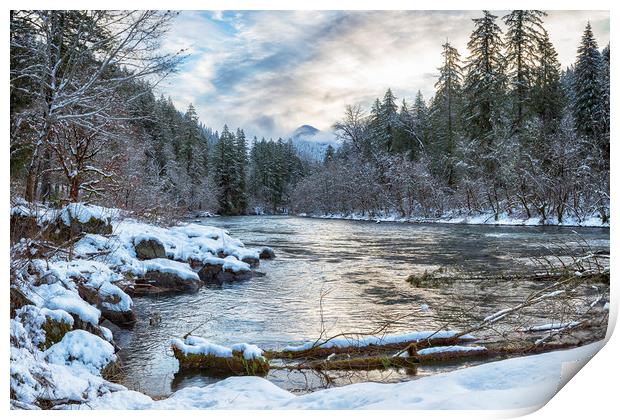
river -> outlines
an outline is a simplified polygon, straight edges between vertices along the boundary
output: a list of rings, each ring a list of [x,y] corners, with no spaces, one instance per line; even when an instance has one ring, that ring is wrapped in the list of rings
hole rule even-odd
[[[195,222],[225,228],[249,247],[271,246],[278,256],[272,261],[262,261],[258,270],[266,275],[241,282],[203,288],[196,294],[134,298],[138,321],[133,330],[114,330],[126,376],[124,385],[153,396],[164,396],[185,386],[200,386],[221,380],[198,374],[177,374],[178,365],[169,348],[169,341],[190,331],[220,344],[248,342],[266,349],[277,349],[286,345],[316,339],[323,328],[329,333],[371,330],[387,319],[398,319],[389,332],[462,328],[496,311],[521,300],[529,293],[544,286],[532,281],[468,281],[468,276],[521,272],[536,269],[531,258],[555,254],[560,249],[582,246],[586,243],[594,249],[609,250],[609,230],[598,228],[531,227],[385,223],[316,219],[279,216],[243,216],[201,219]],[[369,372],[324,377],[274,369],[266,378],[284,388],[296,392],[305,392],[327,386],[370,380],[389,382],[410,379],[411,371]],[[404,281],[411,274],[440,269],[461,273],[462,280],[420,289]],[[454,368],[449,365],[420,369],[416,375],[426,375]],[[148,318],[157,313],[161,315],[161,322],[151,326]],[[542,314],[538,322],[549,322]]]

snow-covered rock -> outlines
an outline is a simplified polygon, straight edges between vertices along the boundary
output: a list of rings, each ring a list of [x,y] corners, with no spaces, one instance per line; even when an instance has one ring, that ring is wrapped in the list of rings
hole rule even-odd
[[[224,258],[208,257],[203,259],[204,264],[198,273],[199,276],[202,281],[208,284],[223,284],[224,282],[228,282],[244,280],[251,278],[253,274],[249,264],[239,260],[232,256],[228,256]]]
[[[94,374],[97,374],[112,363],[116,362],[117,358],[114,348],[111,344],[100,338],[84,330],[75,330],[67,333],[60,342],[53,345],[45,351],[44,355],[46,360],[51,363],[73,367],[77,366]]]

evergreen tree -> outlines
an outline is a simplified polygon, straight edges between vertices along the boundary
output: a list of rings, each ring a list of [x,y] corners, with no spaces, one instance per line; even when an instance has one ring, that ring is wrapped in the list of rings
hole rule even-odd
[[[502,18],[507,26],[506,39],[506,57],[508,68],[508,73],[515,112],[513,126],[517,132],[521,129],[528,112],[528,107],[537,61],[536,52],[542,36],[542,17],[546,16],[545,12],[534,10],[515,10]]]
[[[420,150],[425,148],[427,144],[429,111],[423,96],[419,89],[415,98],[412,113],[415,124],[414,138]]]
[[[235,140],[234,136],[225,124],[215,148],[215,152],[213,156],[213,165],[215,181],[220,191],[218,200],[219,204],[219,211],[223,214],[235,214],[236,209],[235,200],[234,180],[235,180],[236,159]]]
[[[233,201],[235,208],[235,214],[245,214],[247,211],[246,174],[248,160],[247,153],[247,145],[244,131],[238,128],[235,137],[234,148],[235,146],[235,164],[234,173],[233,196]]]
[[[436,89],[432,110],[433,126],[433,141],[432,148],[438,159],[440,170],[450,186],[456,185],[456,178],[454,168],[454,161],[455,148],[460,126],[462,72],[459,52],[447,41],[443,46],[442,56],[443,63],[439,70],[439,78],[435,85]]]
[[[610,45],[608,44],[603,50],[602,54],[603,62],[601,76],[601,85],[602,93],[601,98],[602,126],[602,131],[609,143],[610,129]]]
[[[324,156],[323,163],[324,165],[328,165],[333,162],[335,153],[334,147],[330,144],[327,148]]]
[[[560,79],[561,78],[560,67],[557,53],[550,40],[547,31],[543,29],[537,48],[538,62],[537,66],[534,71],[531,106],[534,112],[540,120],[544,134],[556,130],[562,117],[564,105],[564,94]]]
[[[575,123],[578,133],[584,136],[595,138],[601,131],[603,116],[601,105],[602,92],[601,83],[601,72],[603,65],[601,56],[589,22],[588,23],[582,37],[581,43],[578,49],[578,55],[575,67],[574,83],[573,87],[575,96],[574,109]]]
[[[503,44],[501,37],[501,30],[495,21],[498,17],[485,10],[482,18],[473,19],[474,29],[467,44],[470,54],[467,60],[463,91],[465,100],[464,109],[464,117],[467,121],[466,128],[470,138],[477,140],[485,149],[489,147],[493,138],[494,129],[499,122],[506,87],[505,60],[502,54]]]
[[[399,128],[398,106],[396,103],[396,98],[389,88],[385,94],[382,101],[376,100],[371,111],[371,129],[373,134],[374,142],[380,149],[387,151],[393,151],[395,139]]]

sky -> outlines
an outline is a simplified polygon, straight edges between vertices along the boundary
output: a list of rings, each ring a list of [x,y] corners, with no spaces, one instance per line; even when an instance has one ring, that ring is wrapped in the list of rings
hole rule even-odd
[[[241,126],[250,137],[286,137],[297,127],[308,124],[326,132],[342,115],[346,104],[360,104],[366,109],[390,87],[398,98],[412,101],[419,89],[427,100],[432,96],[441,60],[441,45],[447,40],[457,47],[463,59],[468,55],[466,45],[473,26],[471,19],[483,15],[479,11],[182,11],[174,22],[161,47],[168,51],[186,50],[189,55],[175,73],[157,87],[160,93],[171,97],[178,109],[185,110],[192,102],[204,124],[218,131],[226,124],[233,129]],[[609,42],[609,11],[550,11],[543,21],[564,67],[572,63],[585,25],[589,20],[601,49]],[[501,18],[507,11],[492,11]]]

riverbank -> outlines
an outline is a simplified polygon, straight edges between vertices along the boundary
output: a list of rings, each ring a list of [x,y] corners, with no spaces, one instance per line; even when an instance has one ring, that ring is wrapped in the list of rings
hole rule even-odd
[[[205,283],[223,276],[227,282],[250,278],[266,250],[246,248],[243,243],[221,229],[188,223],[171,226],[158,226],[134,219],[118,210],[75,202],[57,210],[38,204],[22,202],[11,209],[11,266],[10,375],[11,407],[16,408],[51,408],[64,404],[75,404],[90,401],[97,396],[126,389],[117,383],[123,375],[117,346],[111,329],[129,329],[137,322],[132,295],[195,292]]]
[[[522,414],[536,409],[547,403],[575,372],[575,365],[581,367],[602,348],[605,343],[601,341],[578,348],[504,360],[396,384],[363,383],[323,390],[304,395],[296,396],[259,377],[232,377],[205,387],[189,387],[176,392],[168,398],[156,401],[136,391],[122,391],[104,395],[78,408],[85,409],[428,409],[474,409],[523,410]]]
[[[554,219],[548,219],[543,222],[540,218],[535,217],[529,218],[520,218],[504,214],[500,215],[496,220],[493,213],[485,213],[474,215],[449,214],[438,218],[410,217],[402,217],[394,213],[372,215],[357,213],[346,214],[342,213],[332,213],[324,215],[301,213],[296,216],[313,218],[379,222],[420,223],[459,224],[470,225],[524,226],[548,226],[571,227],[594,227],[609,228],[609,222],[603,223],[601,217],[593,216],[587,217],[582,220],[570,217],[568,217],[561,223]]]

